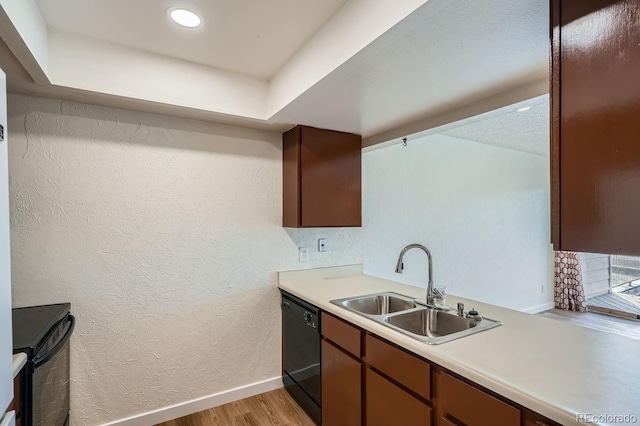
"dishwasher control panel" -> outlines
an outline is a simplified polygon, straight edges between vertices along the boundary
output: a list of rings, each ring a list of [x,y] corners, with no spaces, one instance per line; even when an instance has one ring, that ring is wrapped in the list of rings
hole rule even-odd
[[[291,296],[282,298],[282,306],[283,312],[286,312],[290,314],[295,318],[303,322],[308,326],[319,331],[319,309],[302,301],[290,299]]]

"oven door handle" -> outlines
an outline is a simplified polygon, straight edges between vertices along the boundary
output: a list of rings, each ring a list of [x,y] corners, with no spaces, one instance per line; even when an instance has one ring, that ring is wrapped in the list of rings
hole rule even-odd
[[[34,369],[39,367],[47,362],[55,356],[64,346],[70,338],[75,326],[75,317],[69,313],[68,318],[70,322],[69,328],[64,336],[52,350],[48,352],[45,356],[34,361]]]

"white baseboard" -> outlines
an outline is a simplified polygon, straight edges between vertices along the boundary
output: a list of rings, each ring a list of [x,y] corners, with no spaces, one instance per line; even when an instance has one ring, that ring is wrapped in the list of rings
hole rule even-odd
[[[283,387],[282,378],[279,376],[273,378],[232,389],[181,403],[172,405],[105,424],[102,426],[149,426],[175,419],[212,408],[231,402],[246,398]]]
[[[526,309],[522,310],[522,312],[533,314],[536,314],[551,309],[555,307],[555,303],[553,302],[550,302],[539,305]]]

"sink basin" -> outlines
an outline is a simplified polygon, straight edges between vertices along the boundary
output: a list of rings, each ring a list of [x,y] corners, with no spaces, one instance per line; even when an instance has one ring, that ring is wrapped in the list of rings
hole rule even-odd
[[[385,322],[389,324],[409,332],[420,336],[433,337],[438,337],[445,336],[470,329],[476,326],[476,321],[433,309],[423,309],[385,318]]]
[[[392,313],[403,311],[415,308],[417,306],[413,301],[402,298],[392,294],[382,294],[378,295],[375,295],[353,298],[341,301],[341,305],[346,308],[363,314],[372,315],[386,315]]]
[[[502,322],[486,318],[472,319],[460,316],[453,310],[446,311],[434,309],[433,307],[425,306],[416,299],[393,292],[380,293],[334,300],[330,302],[410,337],[430,345],[436,345],[500,326]]]

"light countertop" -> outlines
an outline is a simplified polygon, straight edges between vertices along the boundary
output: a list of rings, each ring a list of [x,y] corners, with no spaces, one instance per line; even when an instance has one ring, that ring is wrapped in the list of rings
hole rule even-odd
[[[477,383],[521,405],[562,424],[577,424],[576,415],[580,413],[599,415],[635,415],[640,423],[640,341],[571,324],[446,294],[446,302],[450,307],[462,301],[467,309],[476,308],[483,316],[504,322],[502,326],[439,345],[427,345],[364,317],[330,303],[334,299],[391,291],[417,298],[425,298],[425,289],[363,274],[362,264],[342,267],[314,269],[279,273],[279,287],[321,308]]]
[[[15,378],[19,373],[22,369],[26,363],[27,359],[27,357],[25,353],[19,353],[13,355],[13,377]]]

